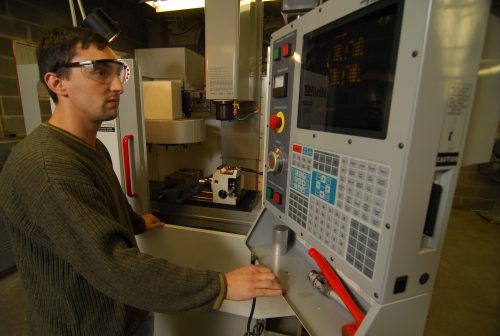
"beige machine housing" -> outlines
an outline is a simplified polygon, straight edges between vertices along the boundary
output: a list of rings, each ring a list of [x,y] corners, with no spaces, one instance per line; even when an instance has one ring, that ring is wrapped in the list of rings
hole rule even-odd
[[[198,54],[191,50],[183,47],[175,48],[159,48],[135,49],[135,57],[141,69],[143,78],[158,79],[181,80],[184,85],[184,89],[191,90],[199,90],[203,88],[203,76],[204,60],[203,56]]]
[[[207,80],[206,93],[208,99],[217,100],[228,100],[255,101],[259,98],[258,94],[260,81],[260,55],[262,35],[262,5],[260,0],[242,1],[213,0],[206,1],[205,14],[206,46],[206,72]]]

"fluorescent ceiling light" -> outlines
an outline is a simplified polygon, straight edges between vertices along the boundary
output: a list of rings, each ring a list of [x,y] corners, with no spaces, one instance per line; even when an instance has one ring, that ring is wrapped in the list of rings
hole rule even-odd
[[[495,75],[500,74],[500,65],[496,65],[492,66],[482,69],[479,70],[479,75],[482,76],[491,75]]]
[[[204,0],[164,0],[162,1],[146,1],[147,4],[155,8],[156,12],[172,11],[189,9],[198,8],[202,8],[206,5]]]
[[[205,0],[158,0],[156,1],[144,1],[149,5],[155,8],[156,12],[172,11],[189,9],[198,8],[205,8]],[[275,0],[262,0],[263,2],[270,1],[277,1]]]

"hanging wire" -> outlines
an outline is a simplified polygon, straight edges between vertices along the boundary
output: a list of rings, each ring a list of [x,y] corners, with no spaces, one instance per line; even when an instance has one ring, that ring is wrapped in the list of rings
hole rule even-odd
[[[261,112],[260,108],[257,108],[257,109],[249,113],[242,117],[238,117],[240,116],[238,114],[234,114],[234,119],[237,120],[242,121],[246,120],[251,117],[256,115],[257,114]]]
[[[241,171],[253,173],[260,175],[263,175],[263,172],[260,172],[254,169],[242,167],[240,167]]]

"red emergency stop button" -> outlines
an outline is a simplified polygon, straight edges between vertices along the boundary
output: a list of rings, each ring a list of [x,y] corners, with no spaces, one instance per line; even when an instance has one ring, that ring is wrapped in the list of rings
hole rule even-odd
[[[281,118],[276,115],[272,115],[270,118],[270,122],[269,124],[270,128],[276,130],[280,128],[281,126],[282,121]]]

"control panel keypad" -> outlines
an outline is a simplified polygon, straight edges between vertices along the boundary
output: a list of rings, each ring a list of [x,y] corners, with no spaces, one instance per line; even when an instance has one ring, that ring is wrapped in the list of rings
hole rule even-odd
[[[306,228],[306,223],[309,203],[308,199],[293,191],[290,191],[290,200],[288,210],[288,216],[304,228]]]
[[[320,173],[316,171],[313,171],[311,181],[311,194],[313,194],[317,197],[333,205],[335,204],[335,197],[337,180],[325,174]]]
[[[313,168],[315,169],[334,176],[338,175],[339,160],[339,156],[329,153],[323,152],[315,149],[313,160],[314,158],[313,164]]]
[[[337,206],[360,220],[376,227],[380,227],[383,219],[390,172],[389,167],[382,165],[354,158],[343,157],[340,159],[339,180],[337,199]]]
[[[379,240],[379,230],[383,220],[390,175],[389,167],[377,163],[343,155],[325,152],[295,143],[292,149],[290,187],[290,199],[288,207],[288,216],[334,252],[341,256],[356,269],[370,279],[373,278]]]
[[[310,180],[311,176],[310,174],[299,169],[292,167],[291,172],[291,179],[290,183],[291,183],[290,187],[296,191],[300,192],[302,195],[307,196],[309,195],[310,184]]]
[[[352,217],[350,228],[346,256],[346,260],[358,270],[371,279],[373,275],[379,239],[379,233],[353,218]]]
[[[310,197],[310,203],[307,230],[338,254],[344,257],[347,242],[348,226],[348,216],[327,203],[314,197]]]
[[[312,159],[310,156],[295,152],[293,152],[292,155],[292,165],[308,172],[311,172],[312,166]]]

